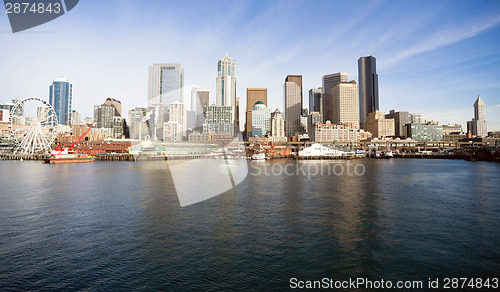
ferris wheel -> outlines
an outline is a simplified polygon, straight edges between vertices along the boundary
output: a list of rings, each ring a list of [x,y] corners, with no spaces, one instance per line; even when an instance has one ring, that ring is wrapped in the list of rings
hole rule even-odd
[[[10,113],[9,122],[9,130],[11,138],[18,145],[14,152],[29,155],[44,153],[50,150],[57,136],[57,128],[58,120],[54,109],[50,104],[36,97],[29,97],[17,102],[13,107]]]

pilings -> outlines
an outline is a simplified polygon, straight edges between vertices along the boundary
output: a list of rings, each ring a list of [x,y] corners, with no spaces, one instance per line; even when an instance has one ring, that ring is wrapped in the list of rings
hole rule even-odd
[[[22,154],[0,154],[0,160],[42,160],[50,157],[46,154],[36,154],[32,155]]]
[[[365,156],[359,157],[361,156],[298,156],[294,158],[300,160],[344,160],[359,159],[364,157]]]

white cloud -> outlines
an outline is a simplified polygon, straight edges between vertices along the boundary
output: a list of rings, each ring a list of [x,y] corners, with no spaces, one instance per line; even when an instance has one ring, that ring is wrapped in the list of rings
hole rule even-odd
[[[411,47],[396,54],[390,59],[385,60],[385,65],[394,64],[414,55],[434,50],[444,46],[450,45],[475,36],[488,29],[495,26],[500,23],[500,17],[497,17],[487,22],[472,26],[466,25],[459,28],[451,28],[442,30],[432,34],[428,37],[423,39],[419,42]]]

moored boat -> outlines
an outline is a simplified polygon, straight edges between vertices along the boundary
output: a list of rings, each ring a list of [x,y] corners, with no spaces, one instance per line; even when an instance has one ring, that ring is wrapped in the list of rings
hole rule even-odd
[[[85,135],[93,128],[94,124],[82,135],[72,144],[70,148],[63,148],[61,144],[60,144],[53,150],[51,152],[50,158],[42,159],[42,163],[56,164],[63,163],[78,163],[93,162],[96,160],[92,156],[87,154],[81,153],[77,153],[72,150]]]
[[[67,153],[65,154],[55,154],[50,156],[52,157],[45,159],[42,160],[43,163],[50,163],[54,164],[63,163],[77,163],[94,162],[95,160],[92,156],[85,154]]]

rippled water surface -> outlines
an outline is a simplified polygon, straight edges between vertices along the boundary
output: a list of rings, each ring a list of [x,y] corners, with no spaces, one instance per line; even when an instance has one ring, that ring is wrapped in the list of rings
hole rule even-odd
[[[346,161],[300,162],[289,160],[249,162],[248,175],[237,187],[208,200],[181,208],[168,167],[149,167],[133,162],[99,162],[82,164],[44,165],[39,162],[0,161],[0,290],[73,289],[107,290],[111,289],[216,290],[283,290],[288,288],[292,277],[304,280],[319,280],[324,277],[340,280],[356,277],[393,280],[426,280],[430,277],[500,277],[500,163],[445,160],[363,160],[349,161],[352,165],[363,164],[364,175],[323,173],[317,171],[348,166]],[[307,170],[317,170],[315,174],[307,176]]]

